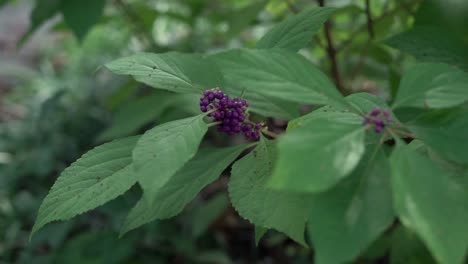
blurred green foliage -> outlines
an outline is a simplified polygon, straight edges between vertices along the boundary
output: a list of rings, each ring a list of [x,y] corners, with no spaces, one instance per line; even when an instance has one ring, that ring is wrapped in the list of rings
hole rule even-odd
[[[114,75],[100,67],[113,59],[142,51],[212,52],[228,48],[251,47],[274,25],[296,12],[318,5],[315,1],[305,0],[154,0],[74,1],[57,0],[15,1],[1,0],[0,17],[12,20],[22,18],[8,17],[7,10],[18,8],[25,14],[31,10],[29,27],[15,33],[14,49],[5,49],[0,56],[15,56],[19,61],[0,59],[0,263],[309,263],[312,258],[312,253],[279,233],[269,231],[256,249],[253,228],[245,221],[240,219],[220,192],[226,189],[225,176],[209,186],[175,219],[153,222],[118,239],[118,233],[127,212],[140,196],[141,190],[133,186],[130,193],[93,212],[84,214],[71,221],[48,225],[29,242],[29,234],[41,201],[61,171],[96,144],[123,136],[138,134],[150,125],[196,114],[193,97],[156,91],[127,78]],[[416,60],[446,62],[467,70],[468,56],[466,46],[468,39],[466,5],[448,7],[445,1],[385,0],[370,1],[370,6],[364,0],[328,0],[324,5],[338,8],[331,18],[329,37],[323,29],[299,52],[328,74],[331,68],[338,66],[340,82],[348,92],[367,91],[391,100],[396,91],[401,73]],[[378,259],[392,263],[429,263],[433,261],[424,245],[409,231],[399,227],[388,239],[376,242],[358,261],[362,263],[372,263]],[[210,135],[209,145],[228,145],[228,140],[221,135]],[[31,44],[34,48],[34,58],[20,59]],[[430,39],[438,34],[447,34],[447,40]],[[329,53],[331,43],[335,52],[335,58]],[[277,129],[282,129],[281,120],[277,120]],[[383,43],[401,50],[391,49]]]

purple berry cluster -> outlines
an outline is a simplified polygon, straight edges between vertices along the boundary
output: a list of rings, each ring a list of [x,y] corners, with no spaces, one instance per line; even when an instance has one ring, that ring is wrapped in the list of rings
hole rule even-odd
[[[384,130],[385,126],[391,123],[392,121],[391,117],[390,112],[389,110],[383,110],[380,108],[375,108],[369,112],[364,119],[363,124],[363,125],[367,125],[369,124],[374,125],[374,130],[376,133],[380,133]]]
[[[208,112],[208,116],[213,118],[215,122],[220,122],[217,126],[218,131],[224,132],[229,135],[233,135],[242,132],[249,139],[259,140],[260,136],[260,131],[262,128],[262,124],[255,124],[247,120],[246,115],[246,108],[249,104],[245,100],[237,97],[229,98],[229,96],[225,94],[218,88],[214,88],[209,90],[204,91],[203,95],[200,99],[200,110],[203,112]]]

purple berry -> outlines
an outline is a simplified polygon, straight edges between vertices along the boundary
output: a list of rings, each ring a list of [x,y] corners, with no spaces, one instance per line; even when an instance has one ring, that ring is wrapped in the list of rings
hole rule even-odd
[[[253,132],[252,133],[252,137],[254,140],[258,140],[259,138],[259,132],[255,131]]]
[[[219,91],[215,94],[215,98],[217,99],[221,99],[225,96],[224,95],[221,91]]]
[[[384,122],[381,120],[383,119],[377,118],[374,120],[374,124],[377,126],[384,126]]]
[[[380,114],[381,112],[380,108],[374,108],[370,113],[371,116],[376,116]]]
[[[202,112],[207,112],[207,110],[206,106],[201,106],[200,109]]]
[[[383,128],[384,127],[379,126],[375,126],[374,130],[375,130],[376,133],[378,133],[382,132]]]

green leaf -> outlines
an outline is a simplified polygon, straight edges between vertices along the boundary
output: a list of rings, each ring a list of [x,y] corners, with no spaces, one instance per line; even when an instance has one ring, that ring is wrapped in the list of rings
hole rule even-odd
[[[460,164],[468,164],[468,109],[461,109],[434,110],[421,115],[407,124],[408,129],[433,150],[445,158]]]
[[[179,93],[200,93],[204,90],[218,86],[222,86],[223,82],[222,76],[218,69],[198,54],[186,54],[174,52],[160,54],[146,53],[140,53],[127,57],[122,58],[106,64],[107,68],[116,74],[131,75],[137,80],[155,88],[167,90]]]
[[[62,172],[46,197],[40,206],[37,218],[31,233],[32,235],[47,223],[58,220],[67,220],[77,215],[100,206],[122,194],[130,188],[137,180],[131,169],[131,152],[137,141],[138,137],[130,137],[113,141],[99,146],[88,152]]]
[[[260,241],[263,237],[268,231],[268,229],[260,226],[255,226],[255,241],[255,245],[258,246]]]
[[[63,14],[65,22],[72,30],[79,40],[82,40],[88,31],[92,26],[98,22],[102,15],[106,1],[104,0],[63,0],[61,4],[61,10]]]
[[[334,8],[326,7],[324,8],[315,8],[306,10],[283,21],[277,25],[259,40],[256,47],[262,49],[277,48],[287,49],[295,52],[304,47],[311,41],[313,35],[321,28],[323,24],[336,9]]]
[[[399,142],[391,157],[392,180],[395,208],[400,219],[403,224],[417,233],[428,247],[439,263],[462,263],[468,247],[468,203],[468,189],[460,183],[456,176],[438,166],[432,161]]]
[[[380,97],[369,93],[361,92],[359,93],[355,93],[350,95],[345,98],[345,100],[362,114],[366,114],[375,108],[379,108],[388,109],[389,107],[385,101]]]
[[[200,206],[200,207],[196,208],[192,215],[190,220],[192,228],[192,237],[197,238],[207,231],[210,226],[226,209],[229,201],[227,196],[225,193],[221,193],[216,196]]]
[[[402,78],[399,89],[392,108],[405,107],[430,108],[446,108],[460,105],[468,100],[468,73],[462,71],[448,65],[432,63],[426,63],[422,64],[418,64],[407,72]]]
[[[270,186],[276,189],[281,189],[305,192],[316,192],[325,191],[351,173],[358,164],[364,152],[364,143],[365,127],[360,124],[353,124],[324,119],[320,119],[315,122],[307,123],[288,132],[278,140],[278,157],[274,172],[270,182]],[[355,115],[349,112],[348,115]]]
[[[228,94],[233,96],[242,97],[250,103],[248,108],[250,112],[257,113],[266,117],[274,117],[288,119],[296,118],[300,115],[299,110],[300,106],[298,103],[286,101],[281,99],[268,97],[253,91],[245,92],[243,94],[244,89],[239,88],[238,83],[231,83],[226,81],[223,90]]]
[[[126,219],[121,231],[121,235],[142,225],[158,219],[166,219],[174,216],[178,214],[182,211],[186,204],[192,200],[202,188],[217,179],[222,172],[247,147],[245,144],[233,147],[220,149],[201,149],[192,160],[191,160],[180,170],[161,188],[157,192],[155,196],[155,202],[150,206],[145,199],[141,199],[137,204],[130,212]]]
[[[199,98],[198,96],[190,94],[171,94],[161,91],[160,92],[135,99],[122,106],[115,112],[111,126],[99,135],[99,140],[107,140],[130,135],[138,131],[140,128],[161,116],[167,109],[178,104],[185,106],[189,103],[190,97],[192,97],[192,102],[198,111],[195,113],[199,113],[198,102]]]
[[[210,56],[210,58],[220,69],[227,83],[236,84],[237,92],[245,91],[246,98],[251,93],[261,94],[267,98],[300,103],[327,104],[337,105],[348,107],[344,99],[324,73],[323,73],[301,55],[285,50],[260,50],[239,49],[235,50],[231,50]]]
[[[400,225],[393,232],[391,236],[392,241],[391,245],[390,256],[390,264],[429,264],[436,263],[430,254],[430,253],[415,233]]]
[[[278,191],[269,189],[266,185],[271,174],[276,155],[275,145],[262,138],[257,147],[251,152],[233,165],[229,187],[229,193],[232,205],[240,215],[255,225],[270,229],[275,229],[284,233],[302,245],[306,245],[304,238],[305,225],[308,215],[308,195]]]
[[[394,217],[392,206],[392,197],[390,185],[390,168],[386,157],[379,145],[374,145],[368,150],[360,163],[350,176],[331,189],[326,192],[315,195],[310,200],[310,215],[308,223],[308,233],[316,251],[315,257],[316,263],[341,263],[350,262],[358,256],[378,238],[393,221]]]
[[[20,40],[19,40],[17,45],[22,46],[25,42],[31,35],[36,30],[45,22],[50,19],[57,14],[60,10],[62,0],[36,0],[34,7],[31,12],[30,17],[30,25],[28,31],[22,35]]]
[[[397,35],[385,41],[386,44],[412,55],[417,59],[424,62],[432,62],[445,63],[456,66],[463,70],[468,71],[468,53],[462,41],[455,38],[447,31],[447,28],[436,26],[417,26],[410,30]]]
[[[348,108],[338,107],[332,107],[328,105],[319,108],[307,114],[292,120],[288,124],[288,131],[297,127],[302,126],[310,122],[317,122],[317,120],[324,119],[330,121],[352,124],[362,124],[363,120],[362,116],[349,112]],[[380,97],[367,93],[356,93],[348,96],[345,99],[349,104],[351,106],[360,113],[364,115],[376,107],[387,109],[390,107]],[[397,119],[392,113],[392,119],[397,121]]]
[[[268,1],[269,0],[261,0],[259,1],[254,1],[250,4],[242,8],[233,10],[229,10],[226,14],[229,25],[229,30],[227,33],[231,36],[238,36],[242,31],[247,29],[247,27],[258,15],[264,8]]]
[[[208,128],[206,123],[203,120],[204,114],[197,116],[169,122],[155,127],[145,132],[138,141],[133,151],[133,169],[138,178],[138,180],[144,191],[144,196],[151,205],[154,202],[158,192],[180,168],[196,154],[199,145]]]

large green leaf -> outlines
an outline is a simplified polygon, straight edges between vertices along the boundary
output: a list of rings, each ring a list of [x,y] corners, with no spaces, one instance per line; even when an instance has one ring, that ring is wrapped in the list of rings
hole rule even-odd
[[[161,188],[157,192],[155,196],[155,202],[150,206],[145,199],[141,199],[137,204],[130,212],[126,219],[121,231],[121,235],[142,225],[158,219],[166,219],[174,216],[181,212],[187,203],[189,203],[198,193],[201,189],[216,179],[222,172],[246,147],[246,145],[241,145],[222,149],[203,149],[198,152],[195,157],[191,160],[180,170]]]
[[[279,189],[285,189],[297,191],[314,192],[318,192],[326,190],[351,173],[353,169],[357,166],[361,157],[364,153],[364,143],[365,127],[360,124],[343,122],[339,122],[327,119],[319,119],[314,122],[309,122],[288,132],[278,140],[278,160],[273,175],[270,182],[270,186]],[[346,113],[349,115],[355,115],[351,113]]]
[[[334,8],[327,7],[323,8],[314,8],[306,10],[283,21],[277,25],[259,40],[257,47],[261,49],[280,48],[296,51],[306,46],[307,43],[311,41],[313,35],[321,28],[323,24],[336,9]]]
[[[246,98],[251,93],[259,94],[272,99],[302,103],[340,105],[346,107],[348,106],[333,84],[324,73],[323,73],[301,55],[285,50],[260,50],[239,49],[222,52],[209,57],[220,69],[228,83],[235,84],[238,92],[245,91]]]
[[[139,137],[130,137],[128,138],[116,140],[102,145],[88,152],[62,172],[61,174],[42,203],[40,207],[36,221],[31,234],[33,234],[47,223],[58,220],[66,220],[77,215],[97,207],[113,199],[127,191],[137,180],[136,176],[131,172],[131,153]]]
[[[308,215],[308,195],[278,191],[267,188],[267,183],[272,171],[273,163],[276,159],[276,150],[274,144],[269,142],[262,138],[255,150],[254,150],[233,165],[229,187],[229,193],[232,205],[241,216],[257,226],[259,226],[269,229],[275,229],[284,233],[301,244],[305,245],[304,236],[305,226]]]
[[[91,27],[99,20],[102,15],[106,1],[104,0],[62,0],[61,6],[61,10],[65,21],[67,25],[71,28],[73,32],[79,39],[83,39],[86,34]]]
[[[198,116],[187,118],[166,123],[155,127],[145,132],[138,141],[133,151],[133,169],[138,178],[138,180],[144,191],[144,196],[150,204],[157,201],[154,200],[160,188],[165,185],[174,174],[188,161],[196,154],[199,145],[203,137],[207,130],[207,125],[203,120],[204,115],[198,115]]]
[[[297,103],[275,98],[268,97],[264,95],[257,93],[253,91],[245,92],[246,90],[240,88],[239,84],[225,80],[225,85],[222,90],[231,96],[242,97],[249,102],[249,112],[257,113],[266,117],[272,117],[288,119],[296,118],[300,115],[299,111],[300,105]]]
[[[186,54],[174,52],[160,54],[146,53],[141,53],[119,59],[105,65],[107,68],[116,74],[131,75],[137,80],[155,88],[158,88],[180,93],[200,93],[204,90],[218,86],[222,86],[223,82],[222,76],[217,68],[206,60],[200,54]]]
[[[468,164],[468,109],[463,108],[459,109],[436,110],[425,113],[421,115],[417,118],[407,123],[407,127],[415,134],[417,138],[422,140],[422,141],[436,152],[445,158],[460,164]]]
[[[435,257],[441,263],[462,263],[468,247],[468,188],[460,182],[459,176],[452,175],[450,171],[441,168],[423,155],[400,143],[394,151],[391,158],[392,178],[392,186],[396,211],[402,223],[408,228],[413,230],[419,235]]]
[[[416,26],[412,29],[392,37],[384,42],[385,43],[404,52],[406,52],[412,55],[417,59],[424,62],[436,62],[445,63],[456,66],[468,72],[468,53],[463,42],[451,34],[450,30],[442,26],[425,25],[423,26]]]
[[[351,175],[329,191],[315,195],[310,201],[310,216],[308,222],[308,233],[316,251],[315,257],[316,263],[339,263],[350,262],[366,249],[392,222],[394,217],[392,206],[392,197],[390,185],[390,168],[386,157],[378,144],[370,147],[358,166]]]
[[[392,108],[405,107],[430,108],[446,108],[462,104],[468,100],[468,73],[445,64],[431,63],[425,63],[421,64],[417,64],[404,75],[401,81],[400,86]]]

